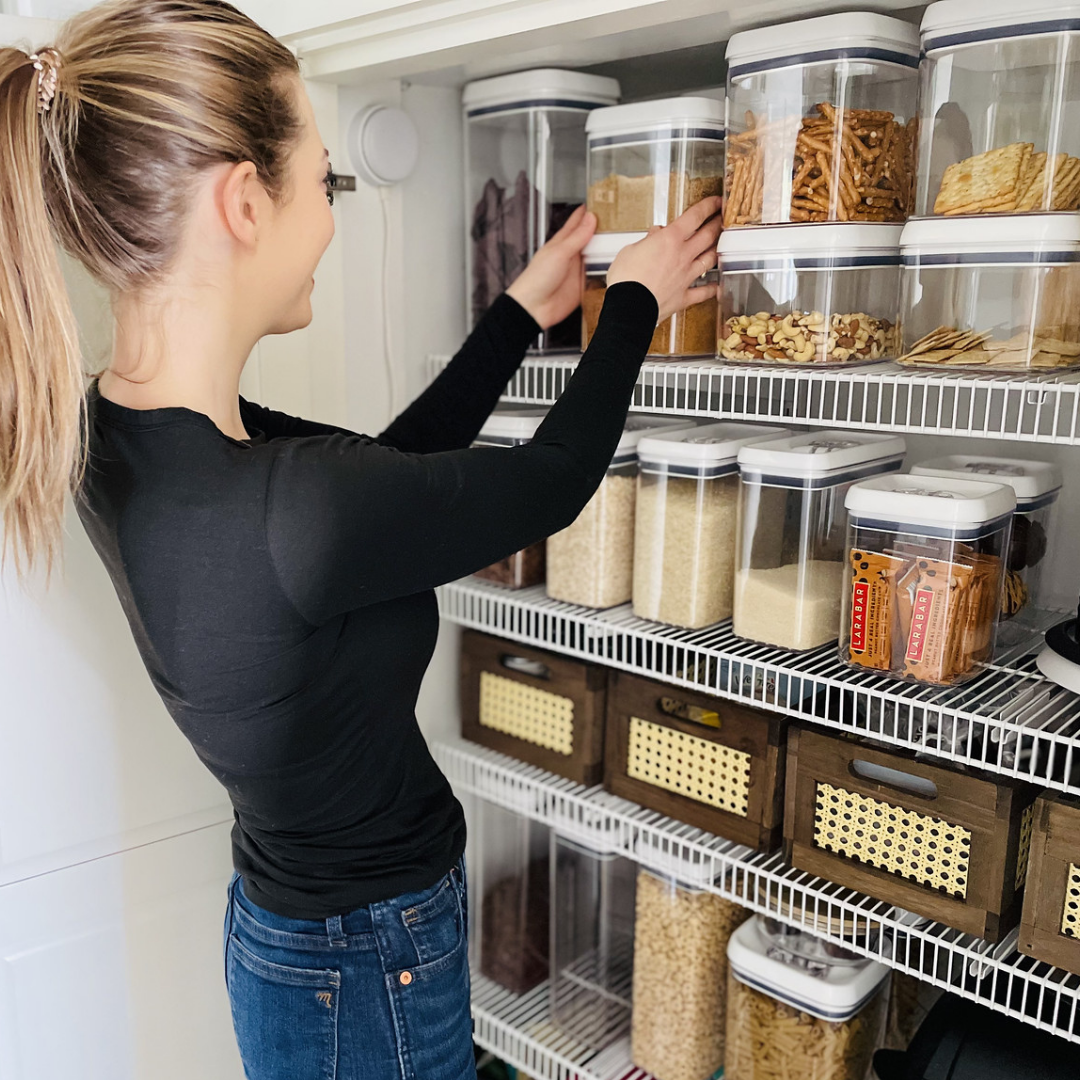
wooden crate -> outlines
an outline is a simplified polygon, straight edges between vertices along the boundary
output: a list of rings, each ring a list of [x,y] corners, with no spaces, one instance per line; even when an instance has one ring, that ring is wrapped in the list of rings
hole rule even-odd
[[[1044,792],[1035,803],[1031,849],[1019,939],[1020,952],[1080,975],[1080,799],[1057,792]]]
[[[878,749],[847,737],[794,727],[789,736],[784,831],[786,856],[794,866],[994,943],[1019,923],[1028,853],[1023,834],[1030,831],[1037,789],[1020,781],[916,760],[911,755]]]
[[[609,681],[604,787],[615,794],[715,834],[759,850],[771,850],[780,844],[782,832],[785,733],[789,722],[785,717],[621,672],[612,672]]]
[[[599,783],[603,773],[603,750],[607,671],[603,668],[472,631],[462,633],[460,693],[463,737],[588,786]]]

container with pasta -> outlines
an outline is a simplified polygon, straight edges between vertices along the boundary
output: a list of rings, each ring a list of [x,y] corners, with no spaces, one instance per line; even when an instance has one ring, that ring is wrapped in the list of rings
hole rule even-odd
[[[890,975],[888,968],[792,927],[759,916],[743,924],[730,938],[724,1078],[732,1080],[868,1080],[873,1056],[885,1033]]]

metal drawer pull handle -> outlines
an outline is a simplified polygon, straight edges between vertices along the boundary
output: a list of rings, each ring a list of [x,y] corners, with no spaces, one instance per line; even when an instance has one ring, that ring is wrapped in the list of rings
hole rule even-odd
[[[550,679],[550,669],[540,661],[532,660],[519,656],[504,654],[501,658],[502,666],[508,670],[542,679]]]
[[[937,786],[932,780],[860,759],[851,761],[851,771],[856,776],[929,799],[937,798],[938,793]]]

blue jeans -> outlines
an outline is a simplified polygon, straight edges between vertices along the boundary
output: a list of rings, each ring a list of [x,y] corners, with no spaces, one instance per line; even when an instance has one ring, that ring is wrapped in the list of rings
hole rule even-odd
[[[252,903],[245,895],[239,874],[232,877],[224,929],[224,959],[234,1027],[247,1080],[475,1080],[470,1018],[466,888],[463,861],[432,887],[322,920],[297,920],[276,915]]]

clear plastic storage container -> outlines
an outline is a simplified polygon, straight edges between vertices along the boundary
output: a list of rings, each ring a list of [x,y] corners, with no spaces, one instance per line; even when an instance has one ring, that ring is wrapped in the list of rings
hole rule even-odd
[[[742,448],[739,452],[739,495],[733,630],[740,637],[785,648],[806,651],[836,640],[839,633],[846,536],[845,496],[852,484],[876,475],[899,470],[906,449],[903,437],[845,431],[820,431]]]
[[[638,447],[640,467],[635,530],[633,592],[633,610],[638,616],[688,628],[700,628],[731,616],[735,565],[738,476],[737,456],[743,444],[788,435],[786,429],[733,423],[720,423],[643,438]]]
[[[469,864],[471,927],[470,950],[473,968],[513,993],[525,993],[548,978],[550,939],[550,828],[485,800],[476,800],[476,816],[470,819],[470,838],[480,856]]]
[[[706,97],[679,97],[595,110],[587,120],[588,154],[588,209],[598,217],[598,232],[642,232],[653,226],[665,226],[702,198],[722,195],[724,167],[724,101]]]
[[[552,897],[554,902],[551,935],[552,975],[550,989],[551,1018],[563,1031],[598,1051],[626,1034],[630,1020],[634,937],[636,864],[613,853],[595,851],[578,842],[553,832],[551,840]]]
[[[737,928],[728,945],[729,975],[724,1080],[868,1080],[874,1055],[884,1036],[889,996],[890,969],[798,929],[758,916]]]
[[[923,15],[921,32],[924,55],[920,103],[919,170],[916,204],[918,215],[1007,213],[1080,209],[1080,129],[1074,121],[1080,105],[1080,3],[1057,0],[948,0],[930,5]]]
[[[887,16],[863,12],[848,12],[739,32],[731,37],[727,47],[728,132],[726,146],[725,227],[793,222],[840,221],[904,221],[912,210],[914,187],[914,150],[918,81],[919,37],[914,26]]]
[[[494,412],[485,423],[473,445],[479,447],[511,447],[529,442],[545,417],[546,409],[509,409]],[[513,588],[522,588],[541,584],[545,581],[546,541],[539,541],[476,573],[477,577]]]
[[[591,109],[614,105],[620,96],[617,80],[569,71],[542,68],[468,83],[464,89],[466,196],[466,266],[468,326],[472,328],[497,297],[515,280],[536,252],[586,198],[586,120]],[[540,352],[575,351],[580,347],[580,321],[576,314],[541,334],[534,347]]]
[[[671,316],[657,326],[648,350],[649,357],[678,358],[697,356],[714,356],[716,348],[716,325],[718,308],[714,288],[712,297]],[[586,247],[584,254],[586,272],[582,305],[583,347],[587,348],[597,327],[607,290],[607,272],[616,256],[624,247],[643,238],[646,233],[606,233],[595,236]],[[715,286],[719,279],[718,271],[712,270],[697,281],[699,286]]]
[[[914,682],[945,686],[971,680],[993,653],[1015,497],[1013,489],[998,483],[940,477],[892,475],[867,480],[851,487],[845,500],[849,516],[848,573],[843,594],[840,657],[854,667],[877,670]]]
[[[615,455],[598,490],[572,525],[547,540],[547,594],[554,599],[596,608],[605,608],[629,602],[632,594],[634,527],[638,466],[637,446],[642,437],[657,431],[694,427],[693,421],[673,417],[631,416],[627,421]]]
[[[931,218],[909,222],[901,237],[901,306],[904,344],[899,363],[995,373],[1046,374],[1080,367],[1080,215],[1043,214],[992,218]]]
[[[939,476],[986,480],[1012,487],[1016,498],[1016,507],[1012,521],[1010,544],[1006,561],[1004,590],[1001,614],[1006,621],[1016,618],[1019,623],[1028,623],[1040,601],[1040,586],[1043,563],[1047,553],[1055,507],[1062,484],[1061,470],[1056,465],[1045,462],[974,455],[951,455],[916,464],[911,470],[912,475]]]
[[[723,359],[760,364],[800,364],[839,367],[891,359],[899,353],[899,276],[901,227],[896,225],[783,225],[765,230],[734,229],[721,234],[718,248],[721,271],[721,310],[718,334],[718,353]]]

